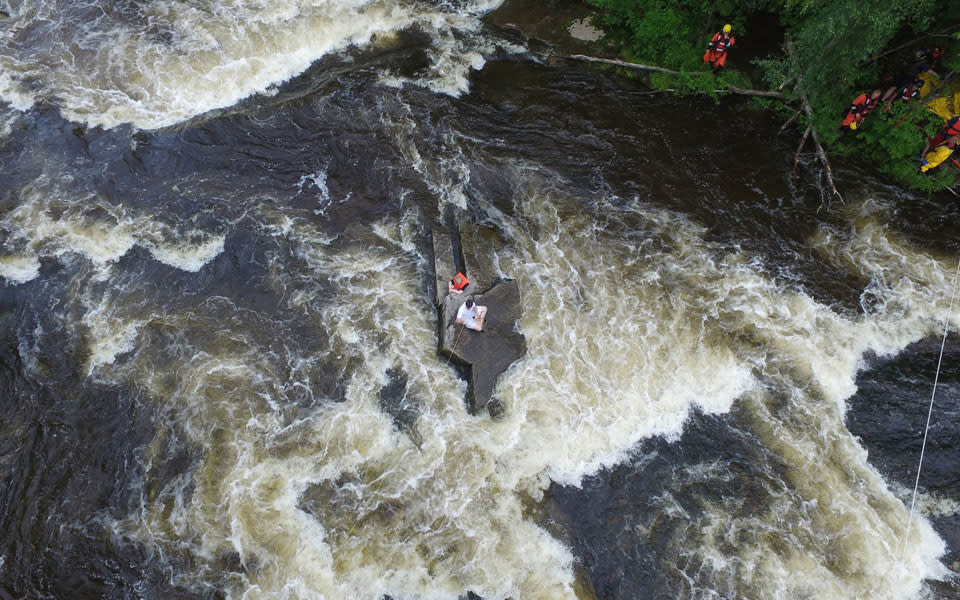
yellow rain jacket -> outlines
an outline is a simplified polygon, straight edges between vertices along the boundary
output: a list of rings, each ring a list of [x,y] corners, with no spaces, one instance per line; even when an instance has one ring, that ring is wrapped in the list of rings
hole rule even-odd
[[[946,144],[942,144],[927,153],[921,166],[921,171],[926,172],[938,166],[950,157],[956,148],[951,147]]]
[[[960,115],[960,85],[954,84],[946,92],[929,102],[927,108],[931,112],[937,115],[946,121]],[[921,96],[924,95],[921,88]],[[923,87],[926,88],[928,81]]]

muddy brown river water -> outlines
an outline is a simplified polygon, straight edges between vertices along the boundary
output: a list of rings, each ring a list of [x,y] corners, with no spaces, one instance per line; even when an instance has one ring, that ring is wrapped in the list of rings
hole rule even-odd
[[[639,82],[579,65],[541,64],[483,20],[497,1],[168,2],[6,1],[0,43],[0,598],[460,598],[609,598],[890,599],[955,598],[960,542],[958,467],[960,376],[960,303],[951,304],[959,213],[952,199],[914,196],[841,163],[837,170],[847,203],[823,204],[813,169],[791,181],[795,139],[776,137],[780,121],[740,100],[708,101],[654,95]],[[520,286],[527,355],[503,375],[495,392],[505,410],[497,419],[466,413],[464,379],[436,353],[435,309],[429,300],[429,230],[450,203],[498,237],[493,263]],[[944,323],[950,328],[915,514],[908,509]],[[380,392],[403,376],[404,428],[381,407]]]

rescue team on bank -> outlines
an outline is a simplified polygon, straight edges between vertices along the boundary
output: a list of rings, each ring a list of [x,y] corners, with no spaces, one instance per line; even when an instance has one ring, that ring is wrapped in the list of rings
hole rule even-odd
[[[918,62],[901,70],[891,86],[885,91],[874,89],[869,94],[863,93],[854,98],[837,130],[857,130],[867,117],[881,102],[885,102],[884,111],[888,110],[894,101],[912,102],[921,98],[924,86],[938,76],[934,68],[945,53],[946,48],[941,46],[930,51],[918,50],[915,55]],[[960,141],[960,117],[954,116],[946,121],[941,129],[926,145],[921,153],[920,170],[925,173],[935,168],[949,159],[956,163],[951,157]]]
[[[875,89],[869,93],[862,93],[855,98],[844,114],[838,130],[856,130],[874,109],[883,102],[887,112],[894,101],[911,102],[919,99],[924,85],[933,77],[937,76],[934,68],[945,53],[946,48],[940,45],[931,51],[919,50],[915,55],[918,61],[915,65],[904,67],[886,91]],[[960,139],[960,116],[948,120],[942,129],[927,145],[921,154],[920,170],[925,173],[950,159]],[[713,35],[703,57],[703,62],[709,64],[714,73],[724,69],[729,49],[736,43],[732,31],[732,25],[726,24]]]

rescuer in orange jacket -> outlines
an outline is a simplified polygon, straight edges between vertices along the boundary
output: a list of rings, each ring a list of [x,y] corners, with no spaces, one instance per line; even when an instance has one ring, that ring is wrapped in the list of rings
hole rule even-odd
[[[922,151],[921,155],[925,155],[930,148],[938,146],[951,137],[960,135],[960,117],[955,117],[945,122],[943,127],[928,143]]]
[[[909,84],[901,87],[893,93],[888,92],[884,94],[883,99],[888,99],[884,107],[884,111],[888,111],[895,100],[900,100],[906,102],[911,102],[919,98],[920,92],[924,84],[923,79],[916,79]]]
[[[877,105],[882,94],[882,90],[876,89],[871,92],[868,97],[866,93],[861,94],[854,99],[838,129],[839,130],[848,127],[853,130],[857,129],[864,119]]]
[[[724,68],[728,49],[735,44],[735,38],[731,35],[732,27],[729,23],[723,26],[722,31],[715,33],[709,43],[703,58],[704,62],[710,63],[714,71]]]

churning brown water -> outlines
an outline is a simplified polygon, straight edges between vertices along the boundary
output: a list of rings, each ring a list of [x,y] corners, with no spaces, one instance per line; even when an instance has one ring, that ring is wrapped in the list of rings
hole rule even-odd
[[[841,169],[849,202],[822,209],[812,181],[791,185],[792,140],[773,142],[778,123],[746,106],[661,99],[614,75],[536,64],[481,23],[496,2],[317,1],[127,2],[7,1],[9,17],[0,23],[2,119],[0,194],[3,421],[0,425],[0,597],[456,598],[471,592],[489,598],[954,598],[960,499],[954,455],[959,373],[947,367],[919,511],[906,538],[909,496],[936,356],[926,350],[945,322],[960,327],[960,305],[950,306],[956,211]],[[451,202],[496,236],[495,265],[520,284],[528,352],[499,381],[502,417],[470,416],[464,406],[465,381],[436,354],[436,313],[429,299],[429,227]],[[392,409],[382,402],[385,387],[399,395]]]

